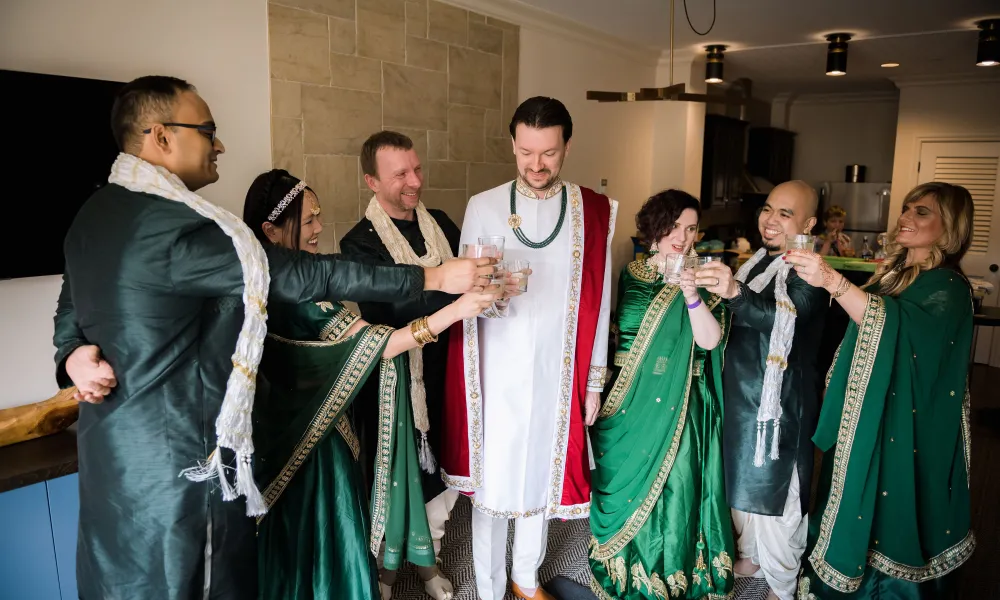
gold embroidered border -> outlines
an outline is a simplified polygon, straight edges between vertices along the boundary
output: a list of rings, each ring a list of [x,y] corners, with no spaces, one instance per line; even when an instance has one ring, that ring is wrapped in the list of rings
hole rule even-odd
[[[442,467],[440,474],[442,480],[446,486],[457,491],[470,492],[474,491],[473,483],[470,477],[448,475]]]
[[[550,510],[548,516],[568,520],[588,518],[590,509],[590,502],[573,505],[560,505],[554,510]]]
[[[654,335],[658,329],[663,317],[667,312],[672,303],[678,295],[679,288],[672,286],[666,286],[657,293],[644,316],[635,339],[627,355],[616,380],[599,414],[600,418],[606,418],[617,412],[635,378]]]
[[[352,353],[329,393],[296,446],[287,462],[279,474],[264,491],[263,498],[267,509],[272,507],[316,445],[333,422],[333,418],[342,410],[347,401],[361,383],[363,374],[374,360],[379,360],[383,346],[393,331],[392,327],[376,325],[368,328]]]
[[[617,600],[608,594],[607,593],[601,584],[597,581],[592,572],[591,571],[590,583],[589,587],[590,587],[591,592],[595,594],[600,600]]]
[[[629,273],[638,280],[647,283],[652,283],[659,279],[660,275],[658,271],[643,260],[636,260],[629,262],[627,266]]]
[[[361,317],[346,308],[340,308],[330,321],[320,330],[320,339],[335,341],[340,341],[347,332]],[[317,303],[320,304],[330,304],[328,303]]]
[[[906,565],[893,561],[881,553],[870,549],[867,564],[873,568],[891,577],[917,583],[941,577],[959,567],[972,555],[976,545],[974,533],[970,530],[963,540],[929,560],[927,564],[921,567],[915,567]]]
[[[352,453],[353,457],[356,462],[359,459],[360,451],[359,441],[352,427],[348,418],[343,414],[340,419],[337,421],[336,428],[347,444]]]
[[[965,462],[967,471],[967,484],[971,489],[971,431],[970,426],[971,404],[971,400],[967,376],[965,395],[963,401],[961,420],[961,428],[964,445]]]
[[[483,482],[483,460],[482,456],[483,434],[482,401],[480,385],[478,341],[478,321],[474,318],[463,320],[463,337],[465,345],[465,361],[466,395],[468,428],[470,488],[482,487]]]
[[[687,376],[685,390],[676,428],[669,447],[663,461],[648,493],[639,506],[627,520],[621,529],[613,535],[603,544],[599,544],[595,547],[590,556],[596,560],[606,560],[618,553],[632,540],[647,520],[660,496],[671,471],[677,454],[686,422],[692,378]],[[694,354],[693,341],[692,340],[688,369],[689,374]]]
[[[379,426],[376,453],[371,526],[370,551],[377,556],[385,531],[387,515],[387,508],[391,469],[392,436],[394,431],[396,390],[398,373],[392,360],[383,359],[380,366],[379,401]]]
[[[590,366],[588,377],[588,387],[603,387],[606,381],[609,371],[607,367],[601,366]]]
[[[628,352],[624,351],[617,351],[614,355],[613,360],[613,364],[618,367],[624,366],[626,363],[628,355]]]
[[[833,568],[825,559],[831,537],[838,515],[846,481],[848,465],[864,398],[874,365],[886,319],[885,300],[877,295],[869,294],[859,330],[849,373],[840,428],[838,433],[828,502],[821,519],[819,536],[815,547],[809,559],[817,575],[829,586],[843,593],[852,593],[860,587],[862,577],[845,575]]]
[[[833,357],[833,360],[829,368],[825,378],[825,388],[828,388],[836,365],[844,341],[840,341]]]
[[[578,311],[581,288],[583,253],[583,209],[580,189],[577,184],[564,184],[569,186],[569,196],[572,250],[569,301],[565,315],[564,328],[563,355],[560,376],[560,384],[556,416],[556,430],[553,444],[548,514],[550,518],[555,515],[560,506],[565,475],[565,461],[567,454],[568,438],[572,395],[578,319]]]
[[[530,199],[543,200],[551,198],[555,196],[561,192],[563,186],[566,185],[561,179],[557,177],[546,191],[543,197],[539,197],[535,190],[529,186],[518,176],[515,180],[516,191],[522,195]]]

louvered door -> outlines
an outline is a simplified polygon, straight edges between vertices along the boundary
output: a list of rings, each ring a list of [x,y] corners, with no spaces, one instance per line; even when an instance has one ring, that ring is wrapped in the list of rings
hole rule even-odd
[[[994,293],[984,299],[984,306],[1000,306],[1000,196],[1000,142],[924,142],[921,147],[918,183],[930,181],[942,181],[963,186],[968,189],[974,201],[975,213],[972,245],[961,265],[967,274],[985,279],[994,285]],[[975,353],[975,361],[1000,366],[1000,331],[995,328],[981,328]]]

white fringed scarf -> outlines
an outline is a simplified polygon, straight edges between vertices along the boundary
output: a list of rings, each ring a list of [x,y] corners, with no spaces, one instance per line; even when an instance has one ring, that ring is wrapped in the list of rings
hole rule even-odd
[[[445,260],[453,258],[452,250],[441,228],[420,202],[415,209],[418,226],[425,243],[425,254],[421,257],[417,256],[408,242],[373,195],[365,214],[372,223],[375,230],[396,264],[416,265],[427,268],[439,266]],[[427,410],[422,349],[418,347],[408,351],[410,378],[410,391],[415,425],[420,433],[419,450],[418,454],[421,468],[429,474],[436,473],[437,465],[426,436],[430,428]]]
[[[266,334],[266,304],[269,287],[269,272],[267,259],[262,246],[245,223],[238,217],[189,190],[177,176],[162,167],[153,165],[133,155],[121,153],[113,165],[108,181],[134,192],[147,193],[183,203],[199,214],[214,221],[233,242],[242,267],[244,284],[244,320],[232,359],[233,369],[228,379],[224,398],[216,422],[217,445],[206,461],[181,472],[190,480],[200,482],[218,478],[224,500],[229,501],[245,495],[248,516],[260,516],[266,512],[266,506],[254,481],[251,462],[254,451],[251,420],[256,384],[256,375]],[[221,448],[229,448],[235,452],[237,460],[235,487],[229,483],[225,473],[229,468],[222,463]]]
[[[794,336],[796,314],[796,310],[787,293],[787,277],[792,267],[779,258],[775,258],[765,271],[756,276],[748,285],[749,289],[759,293],[774,279],[775,287],[776,312],[770,338],[762,391],[757,417],[757,436],[753,463],[756,468],[764,465],[766,426],[768,421],[773,421],[773,434],[769,459],[776,461],[779,457],[779,442],[781,409],[781,394],[783,377]],[[750,272],[767,254],[767,250],[763,247],[737,271],[736,279],[744,284]]]

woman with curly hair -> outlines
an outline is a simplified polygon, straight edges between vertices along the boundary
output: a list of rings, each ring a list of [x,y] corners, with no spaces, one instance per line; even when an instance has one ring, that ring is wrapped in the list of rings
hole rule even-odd
[[[865,286],[855,287],[814,253],[792,250],[787,259],[807,283],[828,290],[852,319],[826,382],[828,386],[814,442],[825,452],[817,511],[823,516],[811,522],[809,561],[811,565],[799,582],[800,599],[885,598],[912,600],[947,597],[948,575],[967,560],[976,546],[970,523],[968,399],[966,381],[973,329],[971,288],[959,265],[970,245],[974,212],[971,194],[963,187],[935,181],[917,186],[908,194],[887,248],[888,256]]]
[[[597,422],[590,428],[595,464],[591,513],[591,589],[600,599],[644,599],[724,597],[732,590],[732,559],[734,548],[722,466],[722,362],[728,326],[727,311],[717,297],[695,288],[693,270],[685,270],[679,285],[668,284],[656,266],[665,254],[690,254],[697,232],[701,206],[696,198],[678,190],[666,190],[649,198],[635,218],[641,237],[651,248],[652,258],[627,264],[619,281],[617,312],[618,339],[613,372]]]

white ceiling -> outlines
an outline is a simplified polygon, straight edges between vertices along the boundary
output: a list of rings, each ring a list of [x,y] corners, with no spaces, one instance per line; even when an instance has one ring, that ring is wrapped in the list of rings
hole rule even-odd
[[[888,77],[901,77],[963,74],[996,76],[1000,68],[974,67],[977,33],[974,21],[987,17],[1000,18],[1000,1],[996,0],[730,0],[716,0],[716,23],[708,35],[698,37],[687,23],[683,0],[675,0],[674,49],[683,53],[701,53],[707,44],[724,44],[729,47],[725,56],[726,79],[748,77],[754,81],[754,96],[786,92],[851,92],[894,88]],[[669,44],[669,0],[520,0],[526,3],[640,45],[666,50]],[[847,77],[825,77],[826,33],[847,32],[854,36],[849,45]],[[712,22],[713,0],[686,0],[692,25],[704,32]],[[901,63],[898,69],[883,69],[878,65],[889,61]]]

